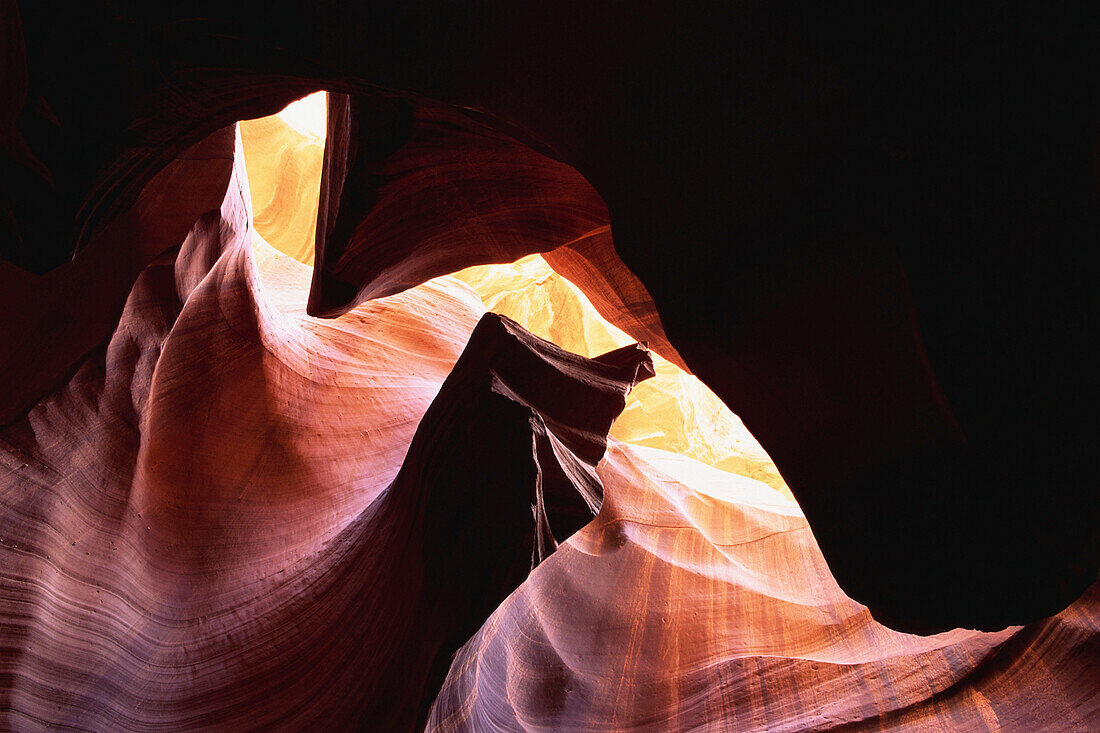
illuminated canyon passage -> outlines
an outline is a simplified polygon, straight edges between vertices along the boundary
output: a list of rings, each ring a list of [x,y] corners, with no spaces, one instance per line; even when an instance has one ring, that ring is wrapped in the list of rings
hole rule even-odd
[[[669,56],[640,55],[674,19],[694,45],[711,43],[710,19],[645,8],[621,29],[627,40],[601,42],[612,17],[593,9],[585,31],[554,10],[474,18],[433,6],[447,29],[415,12],[321,7],[313,20],[216,8],[177,18],[172,10],[92,4],[78,20],[56,21],[41,6],[0,1],[3,169],[0,282],[0,730],[161,731],[221,730],[508,731],[1087,731],[1100,729],[1100,586],[1097,582],[1095,481],[1084,472],[1088,438],[1054,424],[1093,403],[1014,391],[1010,408],[987,397],[1017,377],[1012,366],[980,383],[952,358],[1010,345],[995,328],[939,319],[955,305],[923,258],[867,245],[846,213],[843,189],[800,172],[795,157],[832,172],[834,139],[807,138],[795,155],[755,123],[732,123],[730,139],[752,138],[781,173],[757,171],[753,157],[699,147],[725,109],[667,117],[661,111],[708,91],[715,59],[671,41]],[[813,107],[824,136],[832,135],[831,78],[804,87],[764,63],[783,48],[744,37],[743,71],[776,87],[737,86],[754,114],[795,114],[786,93]],[[1060,377],[1019,366],[1051,390],[1078,388],[1075,338],[1091,329],[1065,315],[1041,345]],[[775,245],[724,257],[714,234],[727,227]],[[380,23],[430,50],[413,63],[389,36],[342,40]],[[741,161],[747,192],[721,189],[714,167]],[[819,50],[855,90],[869,70],[848,79],[842,51]],[[60,49],[98,49],[82,67],[64,62]],[[1067,303],[1078,295],[1068,267],[1057,272]],[[832,213],[804,212],[813,185]],[[455,23],[482,42],[458,45],[448,34]],[[634,74],[661,99],[635,99]],[[539,80],[541,92],[510,76],[509,67]],[[865,168],[858,145],[841,168]],[[807,217],[794,227],[781,198]],[[567,89],[577,118],[558,111]],[[645,147],[648,133],[680,142]],[[528,38],[530,53],[499,38]]]

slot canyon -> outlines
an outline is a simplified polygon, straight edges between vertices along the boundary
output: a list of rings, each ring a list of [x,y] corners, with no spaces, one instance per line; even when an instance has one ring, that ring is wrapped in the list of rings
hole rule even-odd
[[[351,3],[328,0],[293,8],[253,2],[0,1],[0,731],[367,731],[375,732],[1100,731],[1100,491],[1095,480],[1097,389],[1095,266],[1086,265],[1100,232],[1100,59],[1087,20],[1068,11],[809,7],[783,3]]]

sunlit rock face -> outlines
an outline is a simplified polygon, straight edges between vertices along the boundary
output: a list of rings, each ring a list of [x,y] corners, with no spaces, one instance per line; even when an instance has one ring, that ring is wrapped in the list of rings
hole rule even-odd
[[[251,228],[240,145],[222,206],[199,219],[180,246],[141,272],[110,341],[87,357],[67,384],[3,429],[0,604],[1,724],[4,729],[159,730],[349,727],[404,731],[422,725],[453,653],[538,561],[591,517],[603,496],[594,472],[607,432],[635,381],[652,373],[646,350],[630,346],[591,360],[562,351],[485,310],[470,288],[450,277],[356,308],[335,322],[304,315],[310,269],[268,246]]]
[[[240,127],[251,195],[256,233],[278,250],[307,265],[313,262],[317,207],[324,147],[325,120],[324,107],[327,95],[321,92],[294,103],[280,114],[241,122]]]
[[[276,725],[295,709],[304,720],[344,717],[330,701],[309,702],[326,676],[300,675],[343,645],[340,612],[369,591],[314,581],[351,563],[355,552],[340,537],[396,476],[415,429],[483,311],[479,302],[460,282],[434,284],[358,312],[340,322],[320,322],[303,315],[309,269],[262,245],[254,257],[239,165],[222,206],[197,221],[179,249],[145,269],[129,296],[121,320],[109,341],[83,361],[69,383],[2,430],[5,463],[0,520],[4,666],[0,728],[26,731],[61,726],[84,730],[128,730],[262,727]],[[295,679],[309,682],[296,693],[285,686]],[[288,704],[271,706],[274,689]]]
[[[987,633],[957,629],[925,638],[891,631],[839,587],[799,506],[771,461],[733,413],[680,365],[648,292],[617,256],[603,204],[574,168],[539,154],[461,109],[403,99],[398,107],[419,124],[409,144],[365,160],[358,173],[389,172],[359,191],[380,195],[390,252],[374,252],[370,228],[329,244],[355,262],[338,318],[308,316],[312,211],[316,211],[320,128],[264,118],[224,130],[177,156],[67,267],[40,277],[2,264],[5,359],[20,385],[6,396],[0,447],[0,729],[27,730],[638,730],[1093,730],[1100,719],[1100,603],[1096,585],[1055,616]],[[254,87],[200,82],[171,91],[207,103],[146,119],[147,157],[127,149],[121,160],[149,165],[182,115],[277,108],[302,79],[275,77]],[[419,282],[447,262],[482,262],[546,248],[544,255]],[[837,513],[865,516],[872,499],[896,490],[887,470],[862,505],[838,490]],[[338,197],[351,232],[374,213],[372,198]],[[849,458],[825,442],[814,457],[825,465]],[[370,101],[368,85],[342,78],[343,92]],[[880,588],[906,583],[887,562]],[[657,359],[623,333],[650,335]],[[372,255],[386,254],[379,283],[371,283]],[[10,115],[2,117],[5,146],[19,135]],[[432,247],[415,237],[426,219]],[[797,321],[816,325],[793,301]],[[371,140],[346,133],[340,144]],[[616,234],[633,231],[620,215]]]
[[[614,425],[610,434],[623,441],[669,450],[738,474],[760,480],[790,497],[790,492],[768,455],[739,420],[703,383],[659,355],[655,355],[656,377],[638,385],[629,395],[626,409]],[[296,102],[278,115],[240,123],[257,235],[280,251],[306,263],[312,263],[314,235],[311,227],[316,214],[316,191],[320,181],[323,146],[324,108],[318,105],[323,93]],[[453,274],[474,289],[487,309],[510,317],[533,333],[572,352],[590,357],[633,343],[633,339],[601,317],[583,292],[554,270],[537,254],[510,264],[475,266]]]
[[[1095,676],[1100,666],[1090,646],[1096,638],[1100,596],[1096,588],[1060,615],[1031,626],[990,633],[959,630],[926,637],[897,633],[875,622],[866,608],[846,597],[832,577],[804,517],[794,504],[755,482],[661,450],[615,443],[598,471],[607,495],[599,516],[533,572],[459,652],[433,708],[429,731],[473,733],[483,731],[897,731],[1088,730],[1096,721]]]
[[[730,472],[762,481],[790,498],[790,492],[772,461],[743,424],[704,384],[665,359],[655,355],[656,377],[638,385],[630,394],[626,409],[613,426],[610,434],[625,442],[664,449]],[[540,255],[533,255],[513,264],[478,266],[455,273],[455,277],[472,286],[488,309],[511,317],[532,332],[578,354],[593,356],[634,340],[602,318],[579,288],[554,271]]]
[[[925,638],[900,634],[874,622],[866,608],[848,598],[834,581],[808,526],[773,463],[735,415],[697,379],[655,355],[656,376],[634,386],[610,432],[616,440],[597,471],[605,497],[596,520],[567,540],[497,609],[457,655],[432,709],[428,730],[811,730],[846,725],[861,729],[999,729],[1086,728],[1096,707],[1079,703],[1087,684],[1059,703],[1035,709],[1025,699],[1052,686],[1066,686],[1095,668],[1095,660],[1082,652],[1095,629],[1096,599],[1092,593],[1060,616],[1029,629],[1014,627],[992,634],[960,630]],[[487,309],[506,315],[536,334],[577,354],[593,357],[633,341],[600,316],[583,292],[536,254],[510,264],[474,266],[453,275],[470,287]],[[1017,680],[1011,670],[1035,667],[1042,659],[1051,664]],[[290,131],[286,146],[297,145]]]
[[[730,6],[720,13],[696,3],[608,4],[331,3],[315,8],[255,4],[11,1],[0,3],[0,233],[3,371],[16,386],[0,393],[3,423],[11,422],[67,381],[87,351],[108,338],[144,260],[161,255],[218,202],[170,188],[181,206],[156,215],[140,201],[150,183],[193,145],[237,121],[262,117],[322,88],[341,101],[329,116],[318,209],[317,261],[306,312],[323,317],[473,265],[508,262],[536,252],[583,291],[606,320],[698,377],[744,421],[781,469],[842,588],[893,626],[929,631],[969,625],[991,630],[1057,615],[1095,582],[1100,564],[1100,493],[1094,491],[1095,289],[1087,256],[1100,236],[1096,191],[1096,118],[1081,100],[1097,97],[1096,75],[1079,73],[1094,51],[1081,8],[1043,15],[1012,9],[992,19],[965,3],[932,15],[898,3],[881,3],[857,16],[775,3]],[[191,161],[219,168],[224,150]],[[204,190],[205,175],[181,176]]]

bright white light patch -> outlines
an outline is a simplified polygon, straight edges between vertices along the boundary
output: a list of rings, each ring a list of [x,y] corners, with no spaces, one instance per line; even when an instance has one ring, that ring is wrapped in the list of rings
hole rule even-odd
[[[327,92],[321,91],[310,95],[290,104],[276,115],[298,132],[321,140],[325,138],[327,122]]]

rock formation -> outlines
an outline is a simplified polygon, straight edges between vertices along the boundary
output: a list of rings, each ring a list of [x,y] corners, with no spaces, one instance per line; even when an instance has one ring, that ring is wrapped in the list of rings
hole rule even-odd
[[[854,19],[825,8],[694,4],[322,3],[305,11],[252,3],[0,2],[0,695],[0,729],[729,730],[1090,730],[1100,726],[1099,498],[1091,466],[1096,408],[1093,289],[1084,257],[1100,233],[1096,160],[1092,39],[1082,18],[881,7]],[[329,91],[325,139],[306,139],[265,116],[316,90]]]
[[[1098,587],[1057,616],[1029,626],[988,633],[959,630],[923,637],[894,632],[876,623],[865,608],[845,596],[832,577],[800,509],[765,486],[657,449],[616,443],[598,470],[607,494],[599,516],[542,564],[461,649],[434,706],[429,731],[698,730],[702,731],[915,730],[1089,730],[1099,713],[1094,681],[1100,669],[1094,649],[1100,608]]]
[[[221,208],[200,219],[180,246],[141,273],[110,341],[85,359],[69,383],[4,429],[3,640],[6,650],[5,728],[65,725],[88,730],[365,724],[368,729],[402,730],[422,721],[451,655],[554,545],[591,519],[603,496],[594,472],[606,434],[636,379],[653,369],[644,350],[630,346],[591,360],[569,354],[493,314],[485,314],[476,296],[455,279],[434,283],[354,311],[330,326],[303,314],[310,270],[260,242],[254,256],[244,180],[233,177]]]

